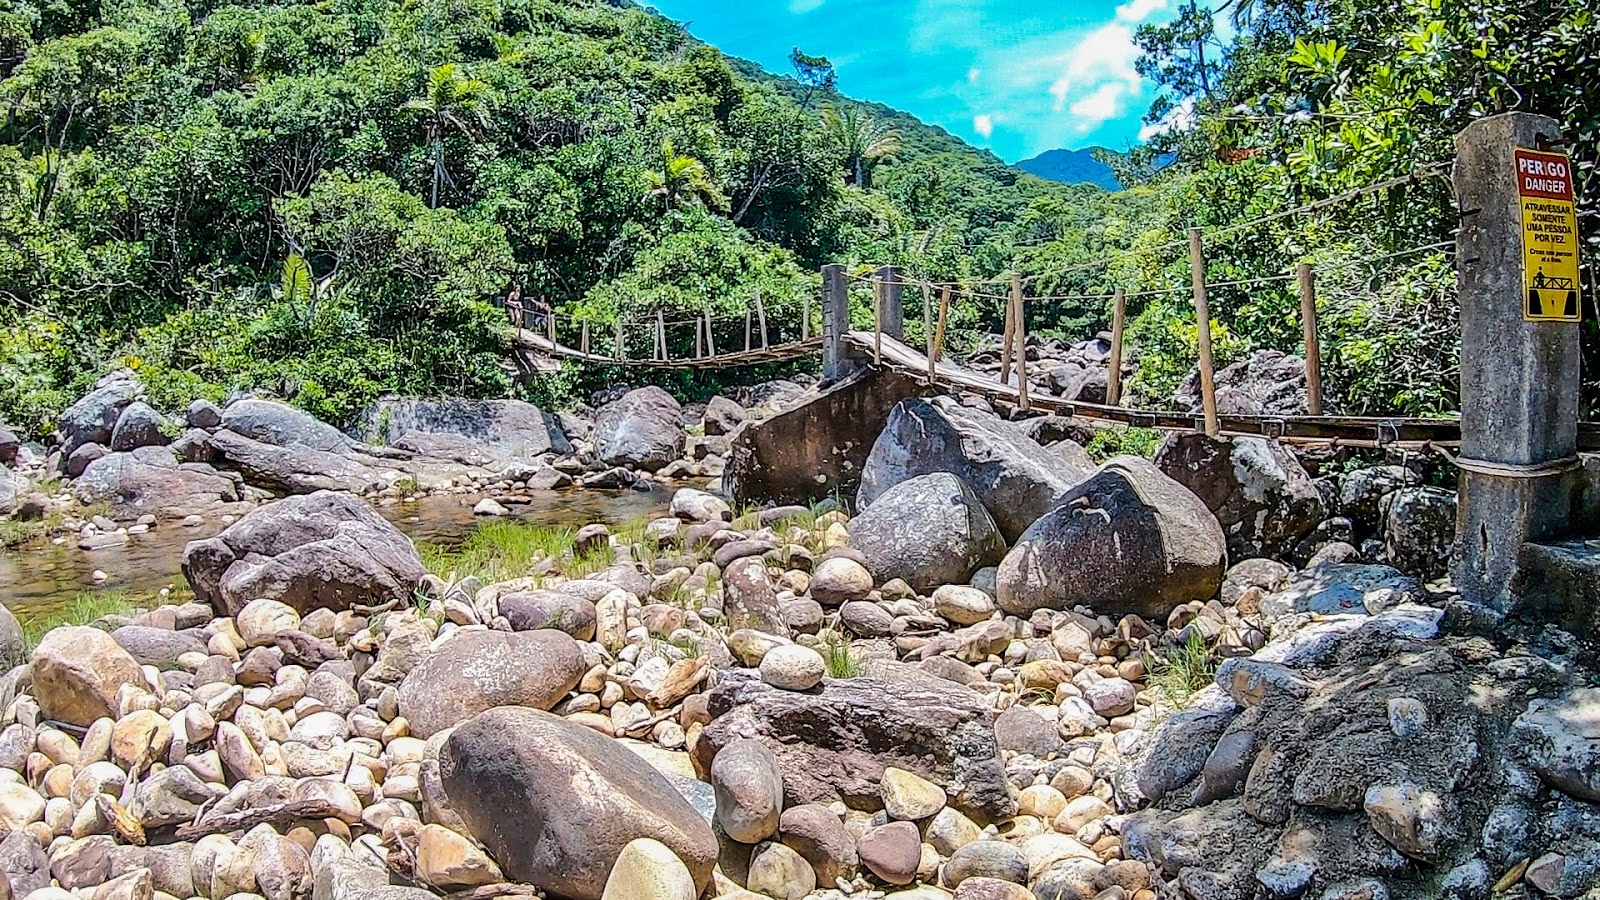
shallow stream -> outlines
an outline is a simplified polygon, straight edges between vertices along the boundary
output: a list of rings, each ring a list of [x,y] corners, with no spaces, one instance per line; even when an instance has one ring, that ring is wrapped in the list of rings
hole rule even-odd
[[[179,565],[187,542],[212,536],[224,528],[219,517],[190,529],[169,521],[144,534],[133,535],[124,546],[90,552],[78,549],[74,539],[59,547],[44,541],[0,553],[0,603],[26,617],[69,605],[81,593],[92,590],[122,590],[135,597],[151,596],[163,588],[184,585]],[[659,488],[650,492],[586,490],[551,491],[533,495],[531,503],[505,503],[513,519],[547,525],[578,527],[593,522],[618,523],[650,514],[663,514],[671,494]],[[414,540],[449,545],[459,542],[484,519],[473,516],[472,508],[481,497],[474,495],[434,495],[413,502],[382,507],[378,510]],[[92,576],[97,569],[110,576],[104,583],[96,583]]]

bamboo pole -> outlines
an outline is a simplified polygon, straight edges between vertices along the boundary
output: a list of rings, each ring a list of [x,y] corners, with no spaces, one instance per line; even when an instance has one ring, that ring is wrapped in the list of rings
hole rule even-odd
[[[697,360],[705,357],[705,349],[703,323],[699,317],[695,318],[695,338],[696,342],[695,357]]]
[[[586,319],[582,324],[581,328],[580,347],[580,352],[585,356],[589,356],[590,340],[590,323]]]
[[[874,296],[873,308],[874,324],[874,364],[881,363],[882,338],[884,330],[884,306],[886,299],[885,279],[881,272],[874,276],[873,284]]]
[[[925,280],[921,284],[923,308],[922,326],[924,330],[927,355],[931,359],[933,355],[933,327],[931,301],[931,287]]]
[[[1298,268],[1298,279],[1305,349],[1305,366],[1308,412],[1315,417],[1323,414],[1323,398],[1320,371],[1320,345],[1316,307],[1315,274],[1310,264],[1302,262]]]
[[[769,346],[768,329],[761,293],[759,287],[755,292],[755,304],[760,336],[760,346],[764,349]]]
[[[1192,227],[1189,232],[1190,260],[1194,303],[1197,324],[1198,366],[1206,434],[1213,437],[1218,436],[1220,429],[1216,403],[1209,315],[1206,285],[1206,264],[1201,229]]]
[[[1025,412],[1029,410],[1029,389],[1027,372],[1026,343],[1026,319],[1021,280],[1019,273],[1013,273],[1011,283],[1011,300],[1014,310],[1019,391],[1019,408]]]
[[[709,307],[705,312],[705,328],[706,348],[708,357],[715,357],[717,353],[712,332],[712,316]]]
[[[1125,290],[1120,287],[1115,290],[1113,301],[1113,322],[1108,374],[1107,405],[1116,406],[1120,405],[1121,393],[1122,362],[1125,319]]]
[[[802,310],[801,333],[802,341],[809,340],[810,336],[810,307],[809,294],[802,293]]]
[[[625,355],[624,332],[624,325],[620,318],[615,322],[615,348],[614,346],[615,359],[619,360],[623,359]]]
[[[555,312],[552,307],[546,316],[547,332],[549,340],[552,345],[556,345],[556,329]]]
[[[747,308],[745,317],[744,340],[744,352],[749,353],[751,349],[752,339],[753,315],[753,311]]]
[[[1009,384],[1012,349],[1013,345],[1013,303],[1009,297],[1005,309],[1005,316],[1003,330],[1000,380],[1002,384]]]
[[[660,361],[666,361],[668,355],[666,343],[666,335],[664,323],[664,315],[662,311],[658,310],[655,323],[656,343]]]
[[[938,320],[931,351],[929,356],[928,375],[930,380],[936,376],[936,363],[942,352],[942,346],[945,335],[946,324],[952,291],[951,287],[947,285],[942,292]]]

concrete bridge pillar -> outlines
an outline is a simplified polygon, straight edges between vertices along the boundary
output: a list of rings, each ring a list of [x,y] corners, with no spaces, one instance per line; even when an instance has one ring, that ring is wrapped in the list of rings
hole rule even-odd
[[[904,339],[904,323],[902,270],[895,266],[884,266],[877,270],[877,277],[882,283],[883,298],[882,309],[882,332],[898,340]]]
[[[853,371],[855,367],[850,359],[845,342],[850,326],[848,283],[844,267],[835,263],[822,267],[822,325],[823,347],[823,379],[829,382],[836,381]]]
[[[1552,214],[1548,191],[1559,178],[1544,172],[1536,183],[1523,180],[1533,164],[1527,151],[1542,152],[1561,134],[1556,120],[1526,113],[1508,113],[1476,121],[1457,136],[1454,182],[1462,213],[1457,252],[1460,292],[1462,437],[1454,578],[1464,600],[1507,613],[1517,606],[1524,545],[1565,536],[1569,530],[1576,458],[1580,373],[1579,328],[1574,294],[1571,320],[1549,317],[1529,301],[1530,281],[1542,283],[1556,267],[1551,234],[1527,224],[1529,215]],[[1569,234],[1575,275],[1577,234]]]

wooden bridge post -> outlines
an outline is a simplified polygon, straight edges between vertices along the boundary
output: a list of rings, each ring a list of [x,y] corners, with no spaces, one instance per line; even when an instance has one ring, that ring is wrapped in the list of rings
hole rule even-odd
[[[1523,579],[1531,575],[1527,545],[1569,535],[1575,477],[1580,376],[1579,322],[1542,320],[1529,316],[1528,280],[1558,264],[1548,251],[1571,250],[1562,260],[1576,269],[1576,234],[1562,240],[1553,227],[1536,235],[1524,235],[1525,206],[1540,206],[1537,215],[1560,219],[1558,195],[1569,192],[1573,181],[1564,161],[1550,153],[1527,154],[1547,148],[1562,133],[1556,120],[1527,113],[1508,113],[1474,121],[1456,137],[1454,184],[1462,214],[1456,253],[1460,284],[1462,437],[1453,578],[1465,601],[1502,612],[1513,611],[1522,599],[1532,603],[1555,591],[1523,590]],[[1538,272],[1528,272],[1524,241],[1546,238],[1528,249],[1541,248]],[[1535,184],[1524,183],[1523,168],[1529,169]],[[1553,163],[1558,170],[1530,171]],[[1573,312],[1582,307],[1574,296]]]
[[[1120,406],[1125,312],[1125,290],[1119,287],[1114,292],[1112,316],[1112,338],[1108,368],[1107,405]]]
[[[1323,415],[1323,397],[1320,370],[1320,346],[1316,308],[1315,275],[1310,263],[1301,263],[1297,269],[1305,353],[1305,370],[1307,386],[1307,404],[1309,415],[1318,416]]]
[[[825,381],[834,381],[848,374],[855,367],[849,362],[846,344],[846,338],[850,329],[848,286],[845,269],[842,265],[832,264],[823,267],[822,303],[823,377]]]
[[[1013,341],[1014,320],[1013,315],[1014,305],[1008,293],[1006,299],[1002,341],[1000,380],[1001,384],[1009,384]]]
[[[1206,266],[1201,228],[1190,228],[1189,233],[1191,274],[1194,304],[1197,324],[1198,369],[1206,434],[1215,438],[1220,431],[1216,401],[1206,280]]]
[[[877,276],[883,289],[882,322],[882,332],[898,340],[903,340],[904,334],[903,289],[903,270],[896,266],[885,266],[878,269]]]
[[[1028,412],[1030,405],[1026,353],[1026,315],[1020,274],[1012,273],[1011,280],[1011,300],[1015,325],[1015,344],[1017,359],[1019,408],[1024,412]]]

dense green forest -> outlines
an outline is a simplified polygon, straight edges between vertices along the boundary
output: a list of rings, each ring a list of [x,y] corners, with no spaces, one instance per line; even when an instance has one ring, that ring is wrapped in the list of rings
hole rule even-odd
[[[1040,181],[900,111],[843,97],[827,62],[795,52],[793,72],[769,73],[724,56],[648,9],[597,0],[340,0],[217,5],[210,0],[0,0],[0,378],[0,417],[36,434],[99,373],[120,364],[138,368],[159,406],[243,388],[265,389],[338,422],[384,391],[526,397],[563,404],[615,374],[593,369],[519,379],[509,366],[501,299],[513,292],[602,327],[656,313],[741,315],[758,290],[772,319],[793,328],[821,263],[900,264],[918,278],[979,281],[1017,270],[1028,283],[1031,332],[1077,340],[1107,325],[1108,292],[1128,288],[1141,365],[1134,396],[1160,400],[1192,367],[1196,332],[1189,314],[1184,229],[1244,222],[1451,157],[1451,137],[1474,117],[1517,107],[1559,117],[1586,180],[1596,157],[1600,29],[1586,0],[1454,2],[1443,0],[1227,0],[1215,9],[1186,0],[1173,23],[1141,29],[1142,70],[1163,92],[1151,120],[1174,125],[1131,159],[1109,159],[1127,190],[1113,193]],[[1299,348],[1292,266],[1309,259],[1319,270],[1330,386],[1344,411],[1448,412],[1456,404],[1454,265],[1447,247],[1458,219],[1446,180],[1432,177],[1328,210],[1230,231],[1208,245],[1218,355],[1224,363],[1258,347]],[[977,297],[957,304],[963,340],[999,323],[1000,302]],[[1596,240],[1594,197],[1583,206],[1587,239]]]

